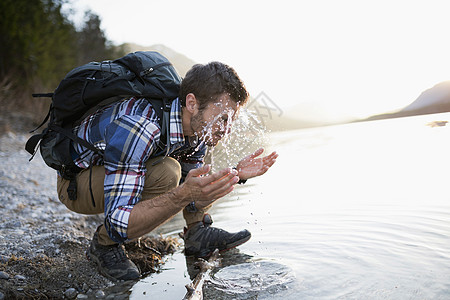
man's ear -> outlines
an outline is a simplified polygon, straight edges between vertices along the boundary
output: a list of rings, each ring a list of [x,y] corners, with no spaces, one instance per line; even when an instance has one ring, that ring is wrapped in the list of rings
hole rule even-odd
[[[190,93],[186,95],[186,108],[191,114],[195,114],[198,110],[198,103],[196,98],[194,94],[192,93]]]

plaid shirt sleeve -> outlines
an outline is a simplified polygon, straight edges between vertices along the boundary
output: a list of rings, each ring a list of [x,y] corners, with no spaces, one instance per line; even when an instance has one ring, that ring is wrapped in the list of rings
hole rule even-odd
[[[124,115],[108,125],[105,130],[105,145],[106,143],[104,162],[105,170],[106,174],[104,183],[105,199],[105,226],[111,238],[117,242],[123,242],[128,240],[127,234],[128,222],[131,211],[135,204],[140,200],[144,184],[146,169],[145,163],[157,147],[156,143],[159,139],[160,134],[160,130],[155,124],[148,119],[137,115]]]

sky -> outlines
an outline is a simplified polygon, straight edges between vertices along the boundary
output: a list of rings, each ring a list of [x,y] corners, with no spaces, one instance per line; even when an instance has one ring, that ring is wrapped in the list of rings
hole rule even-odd
[[[363,118],[370,115],[397,110],[411,103],[425,90],[442,81],[450,80],[450,19],[448,13],[450,6],[446,0],[377,0],[371,1],[357,0],[261,1],[249,0],[208,1],[118,0],[73,0],[72,5],[79,14],[74,14],[74,21],[79,20],[82,11],[89,9],[99,15],[107,38],[116,44],[131,42],[145,46],[163,44],[187,56],[197,62],[221,61],[233,67],[244,81],[251,95],[256,96],[263,92],[287,114],[297,112],[296,107],[312,106],[332,116],[351,116]]]

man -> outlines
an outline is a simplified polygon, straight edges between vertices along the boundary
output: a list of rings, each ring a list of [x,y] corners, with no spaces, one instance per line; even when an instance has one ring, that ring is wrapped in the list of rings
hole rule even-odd
[[[235,169],[227,168],[209,175],[211,167],[202,163],[208,146],[213,147],[229,132],[232,121],[236,118],[240,106],[246,103],[249,94],[233,68],[218,62],[213,62],[206,65],[195,65],[187,74],[180,87],[180,96],[172,102],[170,116],[169,152],[162,156],[157,146],[161,135],[161,129],[154,109],[147,99],[133,97],[99,110],[85,119],[75,130],[76,134],[104,151],[103,158],[80,145],[74,143],[72,156],[76,165],[83,169],[77,176],[77,201],[69,200],[67,193],[68,181],[58,176],[57,185],[59,198],[70,210],[85,214],[105,213],[104,223],[97,228],[87,254],[97,265],[102,274],[113,280],[128,280],[140,278],[139,270],[126,256],[122,243],[138,238],[154,229],[182,210],[187,226],[184,235],[186,255],[205,257],[217,248],[222,251],[235,247],[247,241],[251,235],[246,229],[233,234],[211,226],[212,220],[205,212],[214,201],[231,192],[235,184],[265,173],[274,163],[277,156],[275,152],[261,159],[262,148],[240,161]]]

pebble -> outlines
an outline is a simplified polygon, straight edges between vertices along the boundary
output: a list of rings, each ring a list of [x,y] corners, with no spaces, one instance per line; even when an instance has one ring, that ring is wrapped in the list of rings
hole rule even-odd
[[[9,274],[6,273],[2,271],[0,271],[0,279],[4,279],[8,280],[9,278]]]
[[[25,281],[26,279],[26,277],[22,275],[15,275],[14,278],[18,280]]]
[[[4,300],[5,299],[5,295],[1,292],[0,293],[0,300]]]
[[[105,297],[106,295],[105,294],[102,290],[98,290],[95,294],[95,298],[100,299],[106,298]]]
[[[39,253],[34,257],[44,259],[48,259],[48,256],[43,253]]]
[[[89,287],[87,284],[88,283],[83,283],[83,287],[82,288],[83,292],[87,292],[90,288]]]
[[[77,299],[88,299],[88,296],[84,294],[78,294],[76,298]]]
[[[78,293],[77,292],[75,288],[71,288],[67,289],[64,293],[64,296],[69,299],[74,299],[76,298]]]

